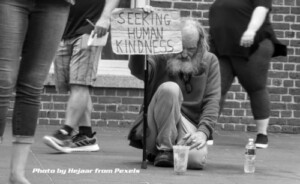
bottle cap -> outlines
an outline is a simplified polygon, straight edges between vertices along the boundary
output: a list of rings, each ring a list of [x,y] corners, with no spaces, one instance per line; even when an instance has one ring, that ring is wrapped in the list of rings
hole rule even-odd
[[[248,138],[250,139],[248,140],[253,142],[255,140],[252,138]]]

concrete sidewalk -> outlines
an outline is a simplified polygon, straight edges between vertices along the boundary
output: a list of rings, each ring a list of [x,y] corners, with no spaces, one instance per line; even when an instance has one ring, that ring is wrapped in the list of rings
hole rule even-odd
[[[244,151],[244,147],[249,137],[255,137],[254,133],[234,132],[216,132],[215,137],[215,145],[209,147],[209,151],[208,164],[204,170],[189,170],[185,175],[181,176],[174,175],[173,168],[158,168],[149,164],[146,170],[141,169],[142,151],[128,146],[127,136],[128,130],[123,128],[94,127],[101,147],[100,152],[86,153],[58,154],[53,150],[45,146],[42,142],[42,137],[47,134],[50,134],[59,127],[56,126],[43,126],[39,125],[37,131],[36,138],[36,142],[33,146],[28,162],[26,172],[28,178],[32,184],[140,184],[198,184],[202,183],[217,184],[300,184],[300,135],[278,134],[269,134],[270,144],[269,149],[257,151],[256,168],[256,174],[243,174]],[[9,163],[11,152],[11,127],[7,126],[4,143],[0,146],[0,184],[6,184],[8,179],[9,167]]]

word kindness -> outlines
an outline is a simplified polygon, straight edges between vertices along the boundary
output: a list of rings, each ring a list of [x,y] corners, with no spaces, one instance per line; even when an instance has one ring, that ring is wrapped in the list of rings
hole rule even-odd
[[[112,43],[113,51],[117,54],[152,54],[177,53],[182,50],[181,36],[180,25],[180,17],[179,12],[171,10],[163,11],[158,10],[151,13],[147,13],[140,9],[119,9],[113,13],[112,20],[111,32],[112,36]]]

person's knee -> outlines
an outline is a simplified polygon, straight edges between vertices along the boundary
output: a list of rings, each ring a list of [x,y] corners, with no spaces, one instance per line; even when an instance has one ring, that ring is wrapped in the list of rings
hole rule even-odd
[[[208,146],[204,146],[202,149],[198,150],[194,149],[192,151],[191,149],[189,153],[188,164],[188,168],[191,169],[203,169],[206,164],[207,154],[208,154],[207,147]]]
[[[164,94],[170,96],[178,96],[181,92],[180,88],[178,84],[174,82],[166,82],[162,84],[161,84],[158,89],[158,91],[162,94]]]

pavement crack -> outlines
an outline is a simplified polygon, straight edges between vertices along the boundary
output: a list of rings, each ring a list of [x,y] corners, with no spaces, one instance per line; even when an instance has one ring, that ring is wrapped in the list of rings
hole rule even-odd
[[[35,153],[31,150],[30,149],[31,154],[32,154],[34,159],[38,164],[41,169],[45,169],[42,164],[37,157]],[[49,174],[47,173],[45,173],[49,179],[51,183],[51,184],[55,184],[53,180]]]

